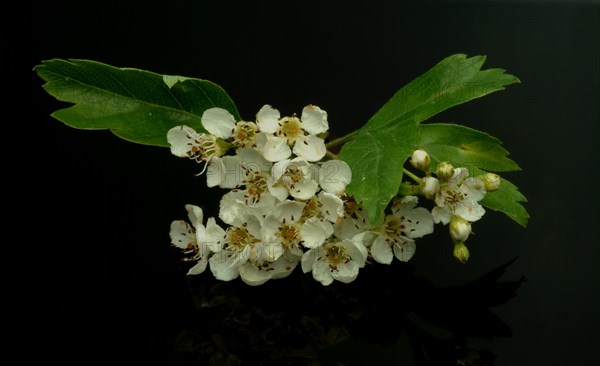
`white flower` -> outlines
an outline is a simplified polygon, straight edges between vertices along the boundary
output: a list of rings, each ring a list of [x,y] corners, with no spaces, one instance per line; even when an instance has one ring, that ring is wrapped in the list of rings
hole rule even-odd
[[[285,251],[292,252],[297,252],[303,239],[301,235],[302,225],[301,219],[305,204],[301,202],[287,200],[275,206],[275,207],[264,219],[262,231],[262,240],[270,245],[268,254],[272,255],[266,259],[273,262],[283,255]]]
[[[376,235],[365,236],[365,235],[355,237],[356,240],[362,240],[364,245],[370,246],[370,251],[374,260],[380,263],[387,264],[391,264],[394,255],[399,260],[405,262],[411,259],[416,250],[415,239],[433,232],[433,220],[432,216],[428,210],[422,207],[415,207],[418,202],[418,198],[414,196],[406,196],[401,200],[394,203],[392,207],[392,215],[386,215],[381,225],[370,231]]]
[[[304,222],[300,234],[303,246],[307,248],[312,248],[320,245],[333,234],[334,230],[333,224],[344,215],[344,204],[341,198],[333,194],[323,191],[318,194],[307,201],[302,214],[302,218]]]
[[[215,107],[206,110],[201,117],[201,123],[206,130],[213,135],[229,142],[236,147],[254,147],[256,143],[255,141],[258,130],[258,126],[252,122],[240,121],[236,122],[234,116],[224,109]]]
[[[179,157],[186,157],[199,162],[203,161],[208,162],[214,157],[223,156],[227,151],[226,143],[220,143],[215,135],[196,132],[194,129],[184,125],[171,128],[167,134],[167,141],[169,141],[171,153]]]
[[[371,227],[368,220],[368,214],[366,209],[363,205],[356,202],[352,196],[346,195],[341,196],[344,206],[344,210],[342,216],[336,220],[334,227],[334,232],[335,236],[341,239],[350,239],[361,232],[368,231]]]
[[[236,156],[225,156],[222,158],[213,158],[207,169],[207,183],[209,187],[218,186],[222,188],[235,188],[242,185],[246,186],[246,190],[251,191],[250,195],[254,197],[253,200],[258,200],[261,194],[267,191],[267,185],[269,181],[269,177],[272,164],[266,160],[262,156],[258,151],[250,148],[236,148]]]
[[[458,216],[470,222],[474,222],[480,219],[484,215],[485,209],[477,202],[483,199],[486,193],[485,186],[481,179],[468,177],[468,172],[466,168],[456,168],[453,177],[446,182],[442,183],[438,192],[435,198],[435,202],[437,206],[432,209],[432,212],[435,223],[441,222],[445,225],[449,223],[452,215]]]
[[[240,273],[239,268],[247,262],[261,263],[272,257],[269,246],[262,242],[260,239],[262,220],[255,216],[249,215],[241,225],[228,227],[222,240],[223,246],[222,250],[209,259],[210,268],[215,277],[220,280],[227,281],[237,278]]]
[[[233,133],[229,140],[235,147],[251,148],[256,146],[256,139],[258,135],[258,126],[252,122],[247,122],[241,121],[236,123]]]
[[[331,223],[335,223],[344,216],[344,201],[338,196],[329,192],[321,191],[317,196],[313,196],[310,200],[307,201],[303,213],[303,217],[307,219],[311,217],[315,217],[320,219],[323,221],[325,220]]]
[[[320,165],[318,175],[320,187],[327,192],[335,194],[339,196],[344,193],[347,185],[351,182],[352,176],[351,170],[348,164],[341,160],[330,160]]]
[[[291,148],[293,145],[293,154],[303,158],[308,161],[313,162],[321,160],[326,153],[325,141],[316,135],[328,131],[327,113],[316,106],[309,105],[304,108],[300,119],[295,116],[280,118],[280,112],[269,105],[264,105],[257,114],[257,124],[264,137],[257,138],[257,147],[263,154],[267,160],[274,162],[289,158],[292,152]]]
[[[274,262],[264,261],[260,262],[256,261],[249,261],[245,263],[238,268],[241,279],[247,284],[253,286],[260,285],[271,279],[279,279],[289,276],[298,264],[302,256],[302,252],[282,256]]]
[[[316,167],[301,157],[298,157],[291,160],[286,159],[278,162],[273,165],[272,170],[273,186],[282,186],[286,188],[289,194],[296,199],[305,200],[309,199],[314,196],[318,189],[318,184],[315,178],[315,173]]]
[[[200,207],[192,205],[185,205],[189,219],[193,226],[190,226],[186,221],[178,220],[172,222],[170,232],[171,244],[183,250],[184,254],[192,256],[185,260],[198,262],[194,266],[189,269],[188,274],[192,275],[203,273],[208,262],[208,258],[211,252],[217,252],[221,250],[222,241],[225,231],[217,225],[214,218],[209,218],[205,227],[203,224],[203,213]]]
[[[314,279],[320,282],[324,285],[330,285],[335,280],[345,283],[349,283],[355,280],[358,274],[360,268],[364,267],[368,253],[363,244],[349,239],[343,239],[343,240],[328,242],[318,247],[309,250],[302,256],[302,269],[304,273],[312,272]]]
[[[237,226],[241,225],[248,220],[248,217],[253,216],[261,217],[272,211],[278,201],[277,199],[268,192],[261,194],[259,200],[253,201],[249,199],[247,191],[243,190],[233,190],[223,195],[220,201],[219,218],[227,224]]]

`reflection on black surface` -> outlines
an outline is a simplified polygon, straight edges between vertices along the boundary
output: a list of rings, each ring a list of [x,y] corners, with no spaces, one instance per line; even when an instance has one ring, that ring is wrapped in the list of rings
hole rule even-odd
[[[407,340],[411,358],[416,365],[494,365],[496,356],[489,350],[469,348],[468,338],[488,339],[511,336],[511,328],[489,309],[513,298],[525,278],[510,282],[500,282],[500,277],[513,260],[469,283],[458,287],[438,288],[425,279],[415,276],[412,267],[397,263],[391,266],[373,266],[362,272],[356,281],[347,285],[337,282],[325,288],[309,276],[298,271],[285,280],[273,281],[258,287],[250,287],[239,281],[219,282],[207,276],[189,277],[189,285],[196,305],[195,318],[176,338],[175,347],[178,361],[183,364],[214,365],[326,365],[332,362],[320,356],[329,349],[337,347],[343,350],[344,342],[353,339],[364,343],[390,347],[395,345],[400,336]],[[341,357],[335,360],[334,365],[351,365],[358,361]],[[394,360],[378,359],[378,355],[372,355],[370,364],[388,364]]]

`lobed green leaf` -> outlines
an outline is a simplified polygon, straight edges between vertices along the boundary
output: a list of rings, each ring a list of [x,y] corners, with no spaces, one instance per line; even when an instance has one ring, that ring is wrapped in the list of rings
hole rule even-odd
[[[130,68],[118,68],[94,61],[51,59],[43,62],[34,69],[41,78],[46,81],[43,87],[51,95],[61,101],[73,103],[73,106],[55,111],[52,116],[67,125],[75,128],[94,130],[107,129],[123,139],[137,143],[158,146],[169,146],[166,137],[168,130],[177,125],[187,125],[199,131],[203,131],[201,120],[202,113],[207,109],[214,107],[225,108],[239,120],[239,115],[234,103],[221,87],[209,81],[177,76],[161,75],[147,71]]]

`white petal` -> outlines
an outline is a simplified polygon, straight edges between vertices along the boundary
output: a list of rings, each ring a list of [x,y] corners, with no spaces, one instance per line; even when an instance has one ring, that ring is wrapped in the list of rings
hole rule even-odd
[[[358,221],[349,216],[345,216],[334,225],[334,230],[335,236],[341,239],[349,239],[353,237],[363,231],[366,227],[366,220],[364,223],[362,220]]]
[[[344,205],[342,199],[336,195],[323,191],[321,191],[318,196],[318,199],[322,206],[321,206],[320,210],[324,218],[330,222],[335,223],[339,218],[343,216],[344,212]]]
[[[217,224],[215,219],[211,217],[207,221],[205,233],[206,233],[206,237],[201,242],[206,245],[209,250],[213,252],[217,252],[221,250],[222,246],[226,233],[224,229],[223,229]]]
[[[286,200],[275,207],[273,214],[281,223],[285,220],[289,223],[297,221],[301,218],[305,205],[305,203],[291,200]]]
[[[397,201],[393,204],[392,208],[392,212],[395,213],[399,211],[403,211],[404,213],[409,212],[417,205],[418,201],[418,197],[414,196],[405,196],[399,201]]]
[[[241,226],[245,222],[248,215],[248,207],[243,203],[244,195],[243,191],[231,191],[222,196],[220,203],[219,218],[227,224],[235,226]]]
[[[288,259],[287,256],[283,256],[271,264],[272,271],[270,273],[273,279],[277,279],[282,278],[289,276],[298,264],[300,258],[292,260]]]
[[[383,236],[379,236],[372,244],[371,249],[371,254],[374,260],[380,263],[385,264],[391,264],[394,255],[391,247],[388,243]]]
[[[445,206],[444,207],[440,207],[436,206],[431,211],[433,219],[435,223],[443,223],[444,225],[449,224],[452,213],[449,207]]]
[[[322,260],[318,260],[314,263],[312,271],[314,279],[318,281],[325,286],[330,285],[333,281],[332,271],[327,262]]]
[[[235,151],[240,160],[241,164],[245,169],[254,171],[258,173],[261,172],[270,173],[272,165],[272,163],[266,160],[260,152],[255,149],[251,148],[239,148]]]
[[[364,231],[357,234],[350,238],[352,241],[362,243],[364,247],[368,248],[371,247],[375,240],[383,236],[379,233],[374,231]]]
[[[170,239],[172,244],[179,248],[184,249],[188,249],[193,247],[196,242],[196,238],[195,233],[192,227],[186,222],[182,220],[172,221],[170,228]]]
[[[188,214],[188,217],[193,226],[196,227],[201,226],[203,221],[203,212],[201,208],[197,206],[189,204],[188,203],[185,207],[185,208]]]
[[[234,251],[230,258],[227,261],[231,267],[238,267],[242,265],[252,259],[256,258],[255,253],[253,253],[253,249],[250,245],[246,245],[242,250]],[[214,255],[210,258],[212,258],[216,255]]]
[[[286,159],[284,159],[273,164],[271,171],[272,181],[276,182],[282,177],[291,161],[292,160]]]
[[[261,270],[253,263],[248,262],[243,265],[239,267],[240,276],[243,282],[251,286],[257,286],[263,284],[272,278],[271,271]]]
[[[280,223],[279,218],[272,213],[269,213],[263,221],[263,225],[261,231],[261,235],[262,241],[267,243],[274,242],[280,242],[276,235],[279,230]]]
[[[469,172],[467,168],[462,167],[460,168],[455,168],[454,175],[447,181],[450,183],[455,184],[459,184],[469,177]]]
[[[264,105],[259,111],[256,116],[257,124],[262,132],[273,133],[277,131],[279,127],[278,122],[280,118],[280,114],[278,110],[273,108],[269,105]]]
[[[327,111],[321,110],[318,106],[310,105],[303,109],[301,118],[302,124],[302,128],[310,134],[315,135],[328,131],[329,124],[328,126]]]
[[[191,150],[193,146],[199,147],[196,140],[201,136],[195,130],[187,126],[183,125],[181,126],[177,126],[170,129],[167,134],[167,140],[170,145],[170,149],[172,154],[179,157],[189,157],[192,152]]]
[[[263,220],[261,216],[253,213],[254,212],[250,212],[250,213],[246,219],[245,221],[247,232],[255,238],[258,239],[262,238],[261,237],[261,233],[263,224]]]
[[[478,221],[485,213],[485,209],[477,202],[473,200],[467,200],[465,199],[457,204],[454,210],[454,214],[461,217],[466,220],[472,222]]]
[[[201,118],[201,122],[204,128],[210,133],[220,138],[225,139],[229,138],[232,134],[235,127],[236,122],[234,117],[227,110],[220,108],[211,108],[206,110],[205,110]]]
[[[203,258],[197,262],[194,266],[190,268],[187,274],[190,275],[195,275],[200,274],[204,272],[206,268],[208,263],[208,259],[204,258]]]
[[[286,139],[281,137],[275,136],[267,136],[267,140],[263,148],[263,155],[265,159],[271,162],[277,162],[289,158],[291,154],[291,151]]]
[[[475,201],[479,201],[483,199],[487,192],[485,188],[485,185],[483,181],[477,178],[470,178],[465,180],[459,189],[460,192],[467,198]]]
[[[319,161],[325,156],[327,150],[325,144],[324,140],[318,137],[313,135],[307,136],[299,136],[296,140],[294,144],[293,151],[294,154],[305,159],[310,162],[314,162]]]
[[[401,261],[408,262],[413,256],[416,250],[416,246],[414,240],[408,240],[404,242],[396,242],[393,248],[395,256]]]
[[[213,187],[217,185],[222,188],[229,189],[236,188],[242,183],[245,178],[245,173],[241,167],[240,162],[240,158],[237,156],[225,156],[223,157],[213,157],[210,162],[206,172],[207,178],[207,183],[208,187]]]
[[[305,273],[311,272],[313,269],[314,264],[320,255],[322,255],[323,251],[321,247],[311,249],[305,252],[303,256],[302,255],[301,263],[302,271]]]
[[[222,181],[222,175],[225,170],[225,166],[223,160],[219,157],[213,157],[207,167],[206,171],[207,187],[211,188],[219,185]]]
[[[360,242],[349,239],[344,239],[342,242],[346,249],[346,254],[352,258],[352,261],[355,261],[361,268],[365,265],[368,255],[368,251],[364,245]]]
[[[297,199],[302,200],[307,200],[313,197],[317,191],[319,186],[317,182],[313,180],[307,180],[296,183],[293,187],[288,188],[290,195]]]
[[[418,202],[418,198],[414,196],[406,196],[400,201],[394,204],[392,211],[394,216],[399,217],[405,227],[404,232],[411,238],[418,238],[433,232],[434,227],[433,226],[434,221],[431,213],[423,207],[415,207]]]
[[[216,279],[224,281],[231,281],[239,276],[239,272],[238,268],[232,265],[232,260],[233,256],[229,257],[227,255],[228,253],[222,251],[211,256],[209,260],[209,265],[212,272]]]
[[[260,247],[261,252],[259,258],[263,259],[267,261],[272,262],[278,259],[282,256],[284,252],[284,248],[280,242],[264,242]]]
[[[359,270],[358,264],[354,261],[350,261],[347,263],[342,263],[337,266],[337,271],[333,271],[331,274],[333,278],[341,282],[345,283],[349,283],[353,281],[357,278]]]
[[[266,193],[261,194],[260,199],[256,202],[247,202],[247,204],[244,204],[245,208],[245,215],[242,211],[242,214],[246,217],[250,215],[258,217],[263,216],[267,214],[273,210],[275,206],[279,201],[272,195],[268,192],[264,192]],[[243,192],[247,193],[246,191]]]
[[[340,195],[344,192],[347,185],[351,182],[352,176],[351,170],[348,164],[340,160],[331,160],[322,164],[319,170],[319,183],[325,191],[333,194]]]
[[[317,247],[323,244],[333,233],[333,226],[328,222],[324,222],[315,217],[311,217],[304,222],[300,231],[300,236],[303,242],[302,243],[304,247],[308,248],[312,248]]]
[[[425,235],[432,233],[434,230],[434,221],[432,215],[428,210],[423,207],[419,207],[412,210],[407,216],[410,220],[405,220],[404,223],[405,227],[405,231],[408,236],[412,238],[419,238]]]
[[[272,179],[268,179],[267,184],[268,189],[269,193],[275,197],[280,202],[282,202],[288,198],[289,194],[288,189],[280,182],[278,182],[274,184],[273,183]]]

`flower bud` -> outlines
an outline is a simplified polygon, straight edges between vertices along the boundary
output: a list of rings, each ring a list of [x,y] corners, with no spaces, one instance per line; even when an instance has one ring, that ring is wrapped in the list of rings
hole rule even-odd
[[[454,243],[454,247],[453,252],[454,257],[462,263],[466,263],[469,257],[469,250],[462,241],[458,241]]]
[[[426,176],[421,179],[421,193],[428,199],[433,199],[439,190],[440,189],[440,185],[438,179],[430,176]]]
[[[417,169],[425,172],[428,171],[430,163],[430,158],[429,154],[425,151],[420,149],[414,151],[411,157],[410,162],[413,167]]]
[[[436,174],[440,180],[448,180],[454,176],[455,170],[453,166],[450,162],[445,161],[439,163],[436,170]]]
[[[483,175],[479,178],[484,182],[485,189],[489,192],[494,191],[499,189],[501,184],[501,179],[499,175],[497,174],[491,173],[487,173]]]
[[[449,229],[451,237],[454,241],[458,241],[462,242],[466,241],[471,233],[471,223],[464,219],[458,216],[453,215],[450,221]]]

